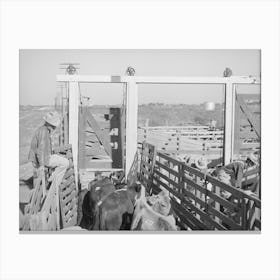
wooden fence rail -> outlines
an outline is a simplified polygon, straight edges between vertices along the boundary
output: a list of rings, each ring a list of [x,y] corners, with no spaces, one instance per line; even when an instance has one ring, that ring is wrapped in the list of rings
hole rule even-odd
[[[154,192],[158,192],[162,188],[167,190],[171,198],[171,202],[179,223],[182,228],[196,230],[261,230],[260,212],[261,206],[261,201],[256,197],[249,195],[244,191],[222,182],[217,179],[194,168],[162,152],[155,152],[155,148],[151,145],[147,143],[143,143],[143,148],[144,154],[142,155],[140,169],[140,179],[148,188],[152,188]]]

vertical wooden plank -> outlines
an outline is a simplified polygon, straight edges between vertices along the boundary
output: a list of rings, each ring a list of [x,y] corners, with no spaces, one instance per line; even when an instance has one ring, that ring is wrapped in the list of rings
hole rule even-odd
[[[53,205],[53,208],[55,208],[56,220],[56,227],[58,231],[60,228],[60,211],[59,196],[59,187],[57,184],[55,194],[55,205]]]
[[[199,178],[196,174],[195,177],[195,181],[197,184],[201,184],[199,182]],[[199,192],[195,187],[195,196],[198,197],[199,197]],[[200,204],[196,201],[194,202],[196,207],[196,208],[200,208],[199,205]],[[199,220],[200,219],[200,215],[197,213],[196,212],[196,216]]]
[[[69,103],[68,98],[64,98],[66,99],[63,101],[65,103],[64,108],[64,114],[65,112],[64,117],[64,145],[70,144],[69,143]]]
[[[228,164],[231,162],[233,155],[234,125],[233,127],[234,119],[234,100],[233,85],[230,80],[230,77],[227,83],[226,82],[225,93],[225,123],[224,144],[224,165]]]
[[[110,115],[112,115],[112,117],[110,120],[110,141],[113,145],[111,151],[112,161],[112,168],[123,168],[123,146],[122,137],[121,132],[122,134],[121,123],[121,112],[120,108],[115,107],[113,108],[114,107],[110,108]]]
[[[214,188],[214,192],[217,196],[221,197],[220,187],[216,186]],[[216,200],[215,202],[215,209],[220,212],[221,211],[220,206],[220,202],[219,204]],[[215,218],[216,222],[221,223],[221,221],[216,215]]]
[[[125,142],[126,150],[125,154],[126,158],[125,175],[127,179],[129,171],[133,163],[135,152],[136,154],[137,148],[137,130],[138,108],[138,91],[137,93],[138,86],[134,81],[130,81],[127,83],[126,90],[126,106],[127,104],[126,113],[126,140]]]
[[[60,146],[64,145],[64,106],[63,99],[63,95],[62,93],[61,100],[61,113],[62,115],[60,129],[59,140],[59,144]]]
[[[241,225],[243,230],[249,229],[247,227],[247,213],[248,209],[247,206],[246,201],[243,197],[240,201],[241,203]]]
[[[180,147],[181,132],[180,130],[176,130],[176,151],[177,155],[179,155]]]
[[[79,113],[79,137],[78,135],[79,141],[78,159],[78,164],[79,168],[86,168],[86,166],[85,159],[86,161],[85,154],[85,141],[86,127],[85,123],[86,123],[84,114],[83,113],[83,107],[80,106]]]
[[[77,185],[78,179],[78,149],[79,141],[78,143],[79,128],[78,130],[79,124],[79,111],[80,99],[79,86],[78,82],[74,81],[74,82],[70,81],[72,82],[69,82],[69,131],[69,142],[72,146],[73,162],[75,170],[75,179],[76,189],[78,189],[78,183]]]
[[[127,95],[127,90],[126,92],[127,86],[125,82],[123,85],[123,103],[121,109],[121,133],[123,149],[122,150],[122,165],[124,169],[125,167],[125,162],[126,144],[125,138],[126,140],[126,117],[127,113],[126,109]],[[138,158],[139,164],[140,167],[140,161],[141,157],[139,156]]]
[[[146,141],[147,139],[147,127],[145,127],[144,130],[144,140],[142,141]]]
[[[183,193],[184,185],[185,185],[183,180],[184,174],[183,163],[180,163],[178,166],[178,171],[179,175],[178,179],[178,183],[180,187],[180,190],[179,191],[182,197],[183,197]],[[173,180],[175,180],[175,178],[173,175]],[[180,203],[183,204],[181,199]]]
[[[234,129],[234,154],[239,155],[240,151],[240,107],[238,102],[237,101],[237,96],[235,96],[234,103],[235,101],[235,106]]]

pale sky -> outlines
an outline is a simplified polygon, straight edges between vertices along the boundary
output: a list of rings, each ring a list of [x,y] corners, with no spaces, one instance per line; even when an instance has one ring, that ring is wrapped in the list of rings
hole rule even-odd
[[[260,50],[254,50],[20,50],[20,105],[53,105],[55,97],[59,90],[56,80],[56,74],[64,74],[64,70],[60,70],[60,63],[70,62],[80,63],[78,74],[95,75],[124,75],[126,68],[131,65],[136,71],[136,75],[143,76],[222,76],[226,66],[232,69],[234,75],[249,75],[260,76]],[[139,104],[152,102],[198,104],[208,101],[223,102],[224,96],[222,85],[139,85]],[[122,103],[122,84],[82,84],[80,88],[82,95],[91,97],[94,104],[104,104],[113,105]],[[239,93],[259,93],[259,88],[255,86],[243,87],[238,88]]]

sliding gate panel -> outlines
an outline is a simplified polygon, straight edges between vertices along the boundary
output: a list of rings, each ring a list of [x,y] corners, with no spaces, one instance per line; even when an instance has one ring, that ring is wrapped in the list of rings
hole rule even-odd
[[[81,98],[81,103],[79,109],[79,151],[78,160],[79,168],[84,169],[101,170],[120,169],[124,169],[124,157],[125,143],[124,139],[125,121],[125,112],[123,104],[123,86],[120,84],[104,84],[80,84]]]

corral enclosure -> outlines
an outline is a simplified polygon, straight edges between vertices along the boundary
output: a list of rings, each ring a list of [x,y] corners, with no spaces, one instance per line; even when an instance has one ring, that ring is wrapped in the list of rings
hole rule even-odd
[[[178,154],[190,154],[207,156],[208,159],[220,159],[222,162],[223,150],[225,115],[224,101],[225,97],[224,87],[220,85],[152,85],[153,92],[148,91],[145,85],[140,85],[139,90],[138,127],[138,142],[140,143],[145,140],[154,145],[160,150],[167,151]],[[260,102],[260,85],[239,85],[235,89],[236,93],[234,121],[234,158],[244,157],[254,150],[260,150],[260,134],[253,128],[258,127],[260,132],[261,103]],[[196,101],[201,103],[194,103]]]
[[[73,63],[62,62],[62,54],[53,59],[60,68],[59,72],[52,67],[50,72],[44,74],[44,80],[48,75],[52,78],[53,84],[40,82],[30,87],[36,73],[27,71],[26,63],[38,61],[27,57],[21,69],[21,84],[22,104],[39,104],[50,97],[55,98],[54,91],[56,77],[57,94],[54,106],[20,107],[20,163],[26,163],[31,140],[35,131],[43,122],[42,117],[48,112],[54,109],[62,113],[62,123],[53,136],[54,147],[60,146],[52,152],[67,158],[70,164],[61,182],[49,182],[55,171],[48,166],[40,171],[38,183],[32,182],[32,177],[20,180],[20,208],[25,217],[23,229],[40,230],[60,230],[70,226],[79,225],[79,213],[87,219],[95,216],[94,212],[103,207],[85,210],[83,206],[84,193],[92,190],[92,182],[105,178],[111,181],[117,192],[131,186],[137,181],[143,191],[146,202],[160,191],[165,191],[172,204],[170,215],[174,215],[178,227],[171,230],[261,230],[260,157],[260,96],[252,97],[260,92],[259,66],[246,69],[246,65],[252,65],[244,60],[239,67],[234,66],[233,70],[217,64],[217,60],[208,54],[208,59],[199,56],[195,59],[198,63],[190,64],[183,60],[186,56],[179,57],[175,55],[166,60],[165,56],[161,56],[164,65],[153,62],[154,53],[147,62],[140,56],[134,58],[135,64],[128,64],[123,56],[115,66],[112,59],[115,54],[93,60],[89,59],[86,66],[79,59]],[[23,186],[27,189],[30,196],[22,200]],[[247,91],[243,86],[252,88],[258,85],[255,91]],[[101,195],[96,202],[99,207],[103,202]],[[37,170],[29,166],[34,173],[34,178],[38,178]],[[106,190],[99,185],[93,192]],[[220,171],[228,172],[226,178],[222,178]],[[42,92],[42,99],[38,100],[38,96],[34,92]],[[25,169],[20,166],[20,174]],[[48,86],[50,95],[46,95]],[[246,158],[239,158],[242,153]],[[128,66],[124,72],[123,65]],[[31,91],[34,96],[29,99]],[[37,223],[39,219],[44,226]]]
[[[160,150],[167,151],[181,156],[192,155],[200,155],[207,156],[208,159],[218,159],[223,157],[224,112],[225,90],[223,85],[207,84],[155,84],[151,85],[140,85],[138,93],[139,106],[138,107],[138,142],[142,143],[144,140],[154,145]]]

